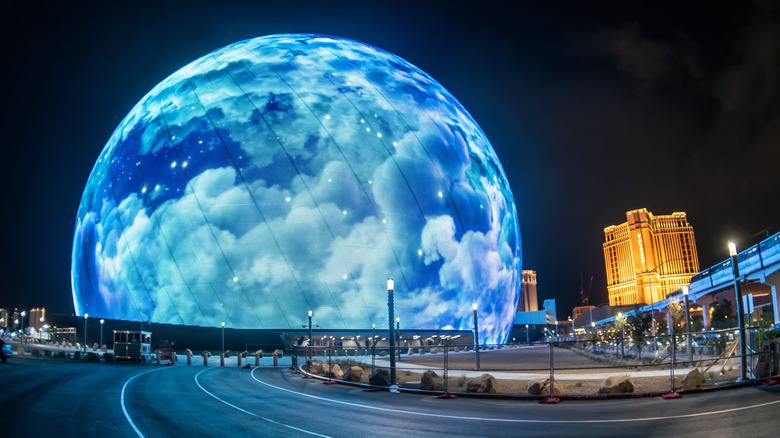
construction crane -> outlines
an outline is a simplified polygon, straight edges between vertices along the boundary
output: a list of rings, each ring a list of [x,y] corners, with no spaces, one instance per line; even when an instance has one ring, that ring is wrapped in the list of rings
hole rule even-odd
[[[580,292],[582,304],[582,306],[587,306],[588,304],[589,294],[590,294],[593,281],[593,275],[591,275],[587,291],[584,289],[582,271],[580,274]]]

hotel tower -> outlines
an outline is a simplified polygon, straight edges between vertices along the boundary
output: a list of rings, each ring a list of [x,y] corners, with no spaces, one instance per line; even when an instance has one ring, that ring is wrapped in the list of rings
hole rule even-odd
[[[626,305],[643,303],[650,304],[665,299],[668,294],[688,284],[691,277],[700,271],[692,226],[688,223],[685,212],[676,212],[669,215],[654,216],[651,212],[643,208],[626,212],[627,221],[619,225],[613,225],[604,229],[605,239],[603,245],[607,277],[607,286],[610,306]]]

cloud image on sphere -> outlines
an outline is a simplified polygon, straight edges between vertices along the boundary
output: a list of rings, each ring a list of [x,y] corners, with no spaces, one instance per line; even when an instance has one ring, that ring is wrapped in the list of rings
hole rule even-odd
[[[196,59],[158,84],[132,108],[110,137],[91,172],[80,203],[74,233],[71,276],[74,306],[78,315],[179,324],[256,329],[299,329],[307,322],[309,309],[319,329],[367,329],[387,326],[387,277],[394,278],[395,311],[405,329],[473,329],[472,302],[478,302],[480,338],[489,343],[505,341],[515,316],[521,269],[521,244],[516,208],[503,168],[484,133],[460,103],[434,79],[402,58],[364,43],[338,37],[304,34],[281,34],[237,42]]]

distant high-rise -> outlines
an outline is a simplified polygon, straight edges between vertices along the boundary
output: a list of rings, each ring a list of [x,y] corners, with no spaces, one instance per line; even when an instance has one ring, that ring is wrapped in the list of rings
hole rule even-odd
[[[36,330],[41,328],[45,323],[45,308],[32,308],[29,313],[29,320],[28,327],[34,327]]]
[[[537,290],[537,283],[536,272],[532,270],[522,270],[521,292],[518,304],[517,312],[525,312],[538,311]]]
[[[610,306],[626,305],[643,303],[648,304],[665,299],[666,295],[688,284],[691,277],[700,270],[692,226],[688,222],[685,212],[676,212],[669,215],[655,216],[650,212],[643,208],[626,212],[627,222],[605,228],[605,241],[603,245],[607,277],[607,286]]]

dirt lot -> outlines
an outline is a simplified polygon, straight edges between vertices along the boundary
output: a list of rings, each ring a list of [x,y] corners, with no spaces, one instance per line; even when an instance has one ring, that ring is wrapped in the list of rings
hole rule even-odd
[[[572,376],[590,375],[609,376],[630,375],[635,387],[635,393],[648,393],[665,392],[671,390],[669,366],[648,365],[647,360],[643,362],[632,360],[617,362],[614,356],[587,357],[567,349],[554,348],[555,375],[560,377],[559,383],[563,385],[565,395],[597,395],[602,379],[577,379]],[[517,349],[491,350],[480,353],[480,373],[504,375],[511,373],[522,375],[532,374],[549,377],[550,351],[547,347]],[[397,381],[402,386],[418,389],[425,366],[443,377],[445,357],[441,354],[429,355],[404,356],[397,363]],[[446,359],[448,371],[447,392],[465,392],[467,383],[466,370],[471,374],[475,371],[475,354],[462,352],[448,355]],[[724,368],[716,365],[706,372],[704,387],[735,381],[739,376],[739,371],[732,362]],[[512,394],[528,394],[527,386],[534,379],[497,377],[496,387],[499,393]],[[347,361],[339,363],[343,370],[350,365],[361,365],[364,370],[362,382],[367,384],[372,365]],[[663,376],[642,376],[642,371],[663,371]],[[679,389],[684,376],[678,372],[675,376],[675,389]],[[702,363],[700,370],[705,371],[708,363]],[[415,365],[414,370],[409,364]]]

